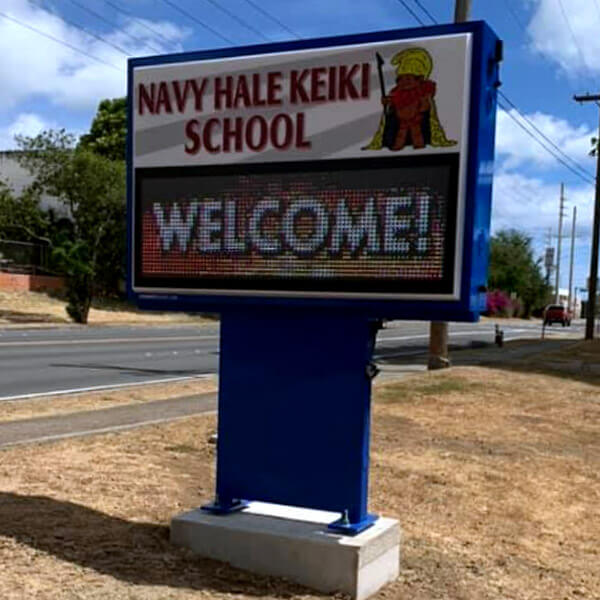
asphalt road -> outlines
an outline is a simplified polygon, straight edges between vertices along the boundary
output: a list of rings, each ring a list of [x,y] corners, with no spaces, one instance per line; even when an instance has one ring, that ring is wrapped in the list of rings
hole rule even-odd
[[[219,328],[215,326],[191,327],[114,327],[35,329],[0,329],[0,400],[27,396],[69,392],[166,380],[172,380],[218,373]],[[428,341],[428,322],[390,322],[378,335],[376,358],[378,362],[426,354]],[[454,323],[450,325],[450,348],[475,346],[493,342],[493,324],[489,322],[462,324]],[[539,338],[540,324],[525,322],[517,325],[502,325],[506,340],[518,338]],[[583,333],[583,324],[577,321],[571,328],[551,327],[552,335],[560,336],[566,333]]]

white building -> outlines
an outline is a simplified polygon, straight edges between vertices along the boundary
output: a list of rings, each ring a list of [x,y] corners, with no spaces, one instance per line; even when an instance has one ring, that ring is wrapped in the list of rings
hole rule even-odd
[[[25,188],[32,183],[33,177],[29,171],[20,165],[17,159],[18,151],[0,151],[0,179],[6,183],[16,196],[20,195]],[[46,195],[42,195],[40,202],[41,208],[46,209],[52,208],[59,217],[64,217],[68,216],[68,211],[62,202],[51,196]]]

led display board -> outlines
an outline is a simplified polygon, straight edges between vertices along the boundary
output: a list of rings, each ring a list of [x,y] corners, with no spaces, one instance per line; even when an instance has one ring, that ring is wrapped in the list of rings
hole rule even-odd
[[[495,37],[482,22],[465,25],[393,32],[131,60],[129,65],[130,289],[139,302],[161,303],[185,309],[260,302],[344,305],[388,316],[414,313],[419,302],[423,312],[446,310],[473,315],[481,306],[487,261],[498,50]]]

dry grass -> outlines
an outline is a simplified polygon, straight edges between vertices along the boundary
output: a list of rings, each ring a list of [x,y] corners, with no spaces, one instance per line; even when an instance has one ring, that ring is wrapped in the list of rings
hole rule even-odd
[[[41,397],[29,400],[0,401],[0,422],[14,421],[39,417],[54,416],[90,410],[102,409],[120,405],[137,404],[146,402],[217,391],[217,380],[215,376],[171,383],[134,386],[124,389],[111,391],[105,390],[92,393],[78,394],[50,397]]]
[[[34,292],[14,292],[0,291],[0,324],[24,324],[31,323],[40,324],[67,323],[71,322],[65,310],[66,304],[64,300],[42,293]],[[97,301],[89,313],[89,325],[150,324],[168,324],[175,323],[192,324],[211,323],[212,321],[183,313],[157,313],[146,311],[139,311],[124,303],[120,302]]]
[[[401,577],[378,594],[377,599],[600,599],[600,388],[593,383],[551,376],[468,367],[416,376],[377,388],[373,408],[371,510],[400,519],[404,532]],[[123,433],[0,451],[0,595],[3,600],[42,599],[180,600],[186,599],[320,598],[285,581],[250,575],[169,546],[168,523],[172,515],[210,500],[214,486],[214,447],[206,442],[215,425],[215,417],[195,417],[184,421]]]

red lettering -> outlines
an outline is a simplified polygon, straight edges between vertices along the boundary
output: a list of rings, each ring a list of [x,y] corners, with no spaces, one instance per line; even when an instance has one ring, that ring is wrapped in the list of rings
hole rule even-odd
[[[243,117],[236,117],[234,121],[236,125],[232,126],[233,119],[229,118],[225,118],[223,121],[224,128],[223,135],[223,152],[231,152],[231,140],[233,137],[235,144],[235,152],[241,152],[243,149],[242,141],[243,121]]]
[[[326,73],[326,67],[319,67],[311,70],[311,102],[326,101],[326,96],[323,90],[327,82],[322,78]]]
[[[283,76],[281,72],[269,72],[267,76],[267,102],[269,106],[276,105],[281,105],[282,101],[281,97],[282,85],[281,81]]]
[[[144,84],[139,84],[138,89],[138,113],[142,116],[144,113],[144,108],[145,106],[150,114],[154,114],[155,110],[155,98],[156,88],[155,83],[150,83],[150,94]]]
[[[167,84],[166,82],[160,82],[158,91],[158,95],[156,105],[156,112],[160,114],[162,106],[164,108],[164,112],[171,114],[173,112]]]
[[[255,115],[248,120],[246,125],[245,138],[246,144],[248,148],[254,151],[262,151],[266,146],[268,139],[268,126],[266,121],[261,115]],[[258,140],[255,141],[255,125],[258,125]]]
[[[219,120],[215,118],[210,118],[206,123],[204,127],[203,134],[203,142],[204,146],[208,152],[212,153],[216,153],[221,151],[221,145],[213,145],[212,140],[213,131],[212,131],[215,126],[220,126]]]
[[[240,101],[243,107],[250,107],[251,103],[250,94],[247,83],[245,75],[240,75],[237,80],[236,90],[233,102],[233,106],[236,108],[240,108]]]
[[[172,81],[172,85],[174,92],[177,109],[179,113],[183,113],[186,105],[189,86],[189,80],[186,80],[183,87],[183,92],[181,89],[179,81]]]
[[[310,141],[306,139],[305,124],[305,113],[298,113],[296,120],[296,148],[301,149],[306,149],[311,148],[312,145]]]
[[[201,139],[198,130],[200,124],[197,119],[191,119],[186,125],[185,130],[186,136],[191,143],[191,146],[186,143],[185,148],[185,152],[188,154],[197,154],[200,149],[201,145]]]
[[[359,93],[352,80],[359,70],[359,65],[355,64],[349,69],[344,65],[340,66],[339,79],[339,99],[344,101],[347,97],[355,100],[359,98]]]
[[[223,107],[230,108],[232,107],[232,96],[233,80],[232,76],[226,76],[224,85],[221,77],[216,77],[215,80],[214,103],[215,109],[222,109]],[[223,98],[225,102],[223,106]]]
[[[293,70],[291,71],[290,92],[290,102],[295,105],[298,101],[305,102],[309,102],[309,96],[304,87],[304,81],[309,73],[309,69],[305,69],[300,72]]]
[[[195,99],[195,110],[199,112],[203,111],[203,97],[208,81],[207,79],[203,79],[199,87],[196,79],[189,80]]]
[[[266,101],[263,95],[261,98],[260,74],[252,74],[252,103],[254,107],[261,106],[266,106]]]
[[[328,78],[328,101],[335,101],[337,98],[337,67],[333,66],[329,67]]]
[[[293,136],[293,128],[294,130],[293,122],[290,116],[281,112],[273,118],[270,130],[270,140],[273,147],[279,150],[287,149],[291,144]],[[280,125],[282,125],[286,128],[283,131],[283,139],[280,135]]]
[[[362,98],[367,99],[370,97],[370,71],[371,67],[370,63],[362,63],[362,79],[361,94]]]

